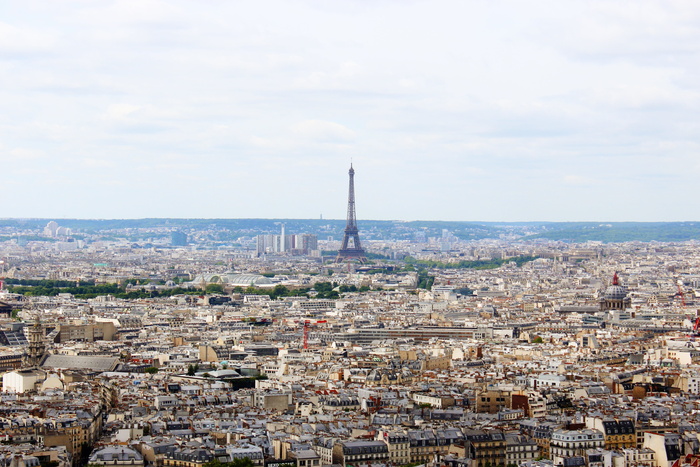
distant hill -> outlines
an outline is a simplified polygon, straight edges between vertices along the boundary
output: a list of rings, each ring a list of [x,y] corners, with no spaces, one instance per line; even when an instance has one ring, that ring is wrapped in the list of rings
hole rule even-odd
[[[584,223],[550,223],[540,224],[544,231],[523,237],[523,239],[546,239],[564,241],[577,243],[589,241],[599,241],[608,243],[619,242],[637,241],[648,242],[652,241],[667,242],[678,242],[692,240],[700,240],[700,222],[637,222],[599,223],[588,222]]]
[[[613,242],[642,241],[676,242],[700,239],[700,222],[512,222],[412,221],[393,221],[357,220],[363,239],[384,239],[411,240],[422,237],[441,237],[444,229],[459,239],[468,240],[507,238],[513,240],[531,240],[544,239],[577,243],[590,241]],[[215,231],[224,232],[224,236],[229,238],[279,232],[283,222],[288,233],[313,233],[324,239],[328,238],[341,239],[346,221],[342,219],[203,219],[147,218],[143,219],[0,219],[0,228],[5,227],[39,231],[51,220],[55,220],[59,225],[68,227],[77,232],[94,233],[134,229],[161,230],[165,232],[172,230]]]
[[[347,221],[336,219],[188,219],[166,218],[148,218],[146,219],[0,219],[0,227],[41,230],[49,221],[54,220],[61,226],[68,227],[77,232],[94,233],[128,229],[143,229],[222,230],[229,231],[232,236],[248,236],[267,233],[278,233],[283,222],[287,233],[314,233],[323,238],[329,237],[341,239]],[[413,239],[416,232],[423,231],[427,237],[441,236],[445,228],[458,238],[467,239],[497,238],[506,231],[502,227],[480,223],[441,221],[389,221],[359,220],[358,223],[364,239]]]

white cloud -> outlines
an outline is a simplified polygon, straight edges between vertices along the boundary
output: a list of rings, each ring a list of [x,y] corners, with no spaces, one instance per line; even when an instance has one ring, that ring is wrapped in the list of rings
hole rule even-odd
[[[10,159],[11,162],[24,161],[36,160],[45,157],[44,152],[36,149],[16,148],[9,151]]]
[[[587,186],[596,184],[596,181],[592,179],[578,175],[566,175],[563,179],[564,183],[568,185]]]
[[[19,59],[28,58],[38,54],[44,54],[50,52],[55,44],[55,38],[50,34],[38,28],[23,26],[17,26],[4,22],[0,22],[0,57]]]
[[[143,107],[129,104],[113,104],[109,106],[104,114],[104,118],[111,120],[124,120],[128,118],[141,109]]]
[[[361,205],[364,218],[572,219],[596,215],[614,217],[618,211],[593,189],[583,200],[578,195],[602,178],[622,174],[629,218],[686,217],[685,211],[672,200],[697,198],[697,149],[700,145],[700,116],[696,111],[700,94],[700,6],[695,1],[651,0],[635,3],[574,0],[567,2],[544,0],[538,9],[515,0],[495,3],[440,0],[434,2],[277,0],[258,2],[133,0],[59,2],[32,0],[15,4],[0,21],[0,140],[8,178],[30,173],[25,202],[6,215],[39,216],[59,184],[84,203],[70,206],[76,218],[97,212],[103,217],[116,216],[129,204],[129,215],[316,217],[319,210],[343,218],[347,161],[354,159],[359,200],[370,197],[386,201]],[[184,199],[176,182],[187,176],[188,190],[214,195],[218,189],[234,199],[244,193],[257,193],[259,205],[234,212]],[[160,200],[180,199],[175,213],[150,211]],[[552,182],[569,188],[556,196],[561,209],[549,209]],[[212,171],[236,181],[220,189],[210,182]],[[464,212],[454,208],[455,199],[475,200]],[[120,185],[132,181],[138,186],[120,193]],[[661,214],[647,208],[655,204],[669,207]],[[254,174],[265,169],[264,188]]]
[[[306,120],[295,124],[291,128],[294,133],[306,139],[312,140],[316,142],[327,142],[336,143],[349,142],[356,139],[356,134],[348,128],[340,124],[333,122],[318,120]]]
[[[81,162],[85,167],[98,168],[111,168],[115,166],[114,161],[104,160],[106,159],[92,158],[83,158]]]

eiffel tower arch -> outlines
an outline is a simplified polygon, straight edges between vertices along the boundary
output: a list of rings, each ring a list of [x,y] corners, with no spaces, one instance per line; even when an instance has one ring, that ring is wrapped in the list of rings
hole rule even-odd
[[[362,263],[367,261],[365,252],[361,245],[356,220],[355,204],[354,185],[354,170],[351,163],[349,171],[349,190],[347,214],[347,223],[345,229],[341,247],[336,258],[337,263],[347,260],[356,260]]]

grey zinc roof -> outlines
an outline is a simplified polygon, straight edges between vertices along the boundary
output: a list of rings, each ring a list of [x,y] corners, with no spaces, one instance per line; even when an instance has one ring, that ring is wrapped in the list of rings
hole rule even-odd
[[[96,451],[91,455],[90,459],[93,463],[99,460],[106,461],[113,461],[117,460],[122,462],[127,461],[142,461],[143,458],[140,453],[128,447],[122,446],[107,446]]]
[[[89,356],[61,355],[49,355],[41,367],[48,368],[73,369],[79,369],[97,371],[112,371],[118,365],[119,357]]]

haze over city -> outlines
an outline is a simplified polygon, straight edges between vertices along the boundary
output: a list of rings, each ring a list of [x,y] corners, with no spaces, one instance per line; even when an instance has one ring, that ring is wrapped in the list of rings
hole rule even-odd
[[[139,0],[135,1],[4,2],[0,27],[0,149],[6,193],[1,217],[92,218],[189,217],[209,218],[345,218],[348,167],[354,164],[358,219],[417,219],[507,221],[677,221],[694,219],[687,202],[698,197],[698,56],[700,3],[687,1],[593,2],[321,1],[201,2]]]

